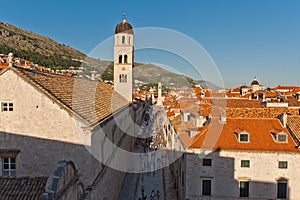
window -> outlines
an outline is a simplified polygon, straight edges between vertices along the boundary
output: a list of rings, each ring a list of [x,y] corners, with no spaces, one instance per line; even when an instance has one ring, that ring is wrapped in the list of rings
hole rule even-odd
[[[241,167],[245,167],[249,168],[250,166],[250,160],[241,160]]]
[[[129,45],[131,42],[131,37],[127,38],[129,39]]]
[[[125,36],[122,36],[122,44],[125,44]]]
[[[212,166],[212,159],[203,159],[203,166]]]
[[[240,197],[249,197],[249,181],[240,181]]]
[[[278,182],[277,185],[277,198],[284,199],[288,198],[287,197],[287,183],[285,182]]]
[[[249,142],[249,135],[246,133],[241,133],[243,134],[239,134],[239,141],[242,142]]]
[[[5,157],[2,159],[3,165],[3,169],[2,167],[3,171],[3,176],[8,177],[15,177],[16,175],[16,158],[14,157]]]
[[[287,169],[288,165],[288,162],[286,161],[279,161],[278,166],[278,168],[283,169]]]
[[[206,195],[210,196],[211,194],[211,180],[202,180],[202,195]]]
[[[119,55],[119,63],[122,63],[122,55]]]
[[[283,133],[282,134],[278,134],[277,137],[277,142],[287,142],[287,135]]]
[[[9,102],[3,102],[2,105],[2,109],[3,113],[5,111],[13,111],[13,103]]]
[[[126,55],[124,55],[124,63],[128,63],[128,56]]]
[[[127,75],[122,74],[120,75],[119,76],[119,83],[126,83],[127,81]]]

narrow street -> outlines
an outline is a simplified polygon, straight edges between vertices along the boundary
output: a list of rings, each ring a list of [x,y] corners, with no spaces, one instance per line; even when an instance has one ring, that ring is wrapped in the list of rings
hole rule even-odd
[[[176,199],[176,192],[173,188],[173,183],[171,174],[168,166],[161,169],[155,170],[151,170],[156,168],[156,159],[152,159],[151,155],[150,164],[148,159],[148,167],[146,164],[146,168],[139,173],[126,173],[123,183],[121,191],[119,195],[119,200],[157,200]],[[146,112],[144,118],[143,124],[141,126],[143,130],[144,130],[140,139],[138,139],[135,145],[134,150],[135,153],[148,153],[155,151],[148,145],[154,141],[149,141],[148,138],[151,137],[153,138],[153,130],[159,129],[159,127],[163,125],[163,120],[159,119],[154,119],[162,116],[157,114],[157,113],[162,111],[156,108],[150,107]],[[159,144],[156,148],[156,150],[159,150]],[[149,166],[155,166],[150,168]]]

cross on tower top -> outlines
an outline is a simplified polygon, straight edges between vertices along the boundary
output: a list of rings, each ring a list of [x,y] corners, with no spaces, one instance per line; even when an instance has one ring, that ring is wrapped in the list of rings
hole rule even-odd
[[[123,22],[126,22],[126,13],[124,11],[123,16]]]

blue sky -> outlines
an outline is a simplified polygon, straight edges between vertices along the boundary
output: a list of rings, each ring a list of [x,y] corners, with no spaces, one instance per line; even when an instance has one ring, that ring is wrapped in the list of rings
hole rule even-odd
[[[150,27],[159,27],[171,29],[182,33],[190,37],[204,47],[216,64],[227,87],[235,87],[244,82],[249,84],[255,75],[261,83],[267,86],[288,85],[300,85],[300,1],[282,0],[205,0],[183,1],[168,0],[136,1],[106,1],[92,0],[88,1],[78,0],[53,1],[16,0],[10,8],[1,9],[0,20],[51,38],[59,42],[73,47],[87,54],[97,45],[104,40],[113,35],[115,25],[121,21],[123,12],[127,12],[127,19],[135,28]],[[138,54],[135,59],[139,61]]]

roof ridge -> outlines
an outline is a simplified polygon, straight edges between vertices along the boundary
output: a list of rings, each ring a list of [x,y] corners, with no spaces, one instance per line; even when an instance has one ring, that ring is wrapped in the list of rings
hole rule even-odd
[[[92,125],[101,121],[115,112],[124,108],[129,102],[125,99],[110,86],[101,81],[93,81],[81,78],[77,78],[48,73],[41,72],[34,70],[27,69],[16,67],[11,67],[1,71],[0,75],[4,73],[8,70],[12,70],[16,75],[21,77],[23,81],[32,86],[37,90],[47,96],[52,101],[57,103],[57,104],[68,112],[75,116],[86,124],[92,126]]]
[[[72,110],[72,108],[67,105],[63,100],[60,100],[62,99],[56,96],[58,95],[56,95],[44,86],[30,76],[26,75],[28,74],[23,73],[21,74],[25,76],[38,85],[48,92],[49,94],[53,96],[62,103],[70,109]],[[15,68],[23,70],[27,70],[29,72],[35,73],[35,72],[30,70],[17,67],[15,67]],[[36,74],[45,75],[45,73],[44,73],[38,73]],[[14,70],[17,71],[18,73],[18,70]],[[14,69],[13,67],[12,69]]]

